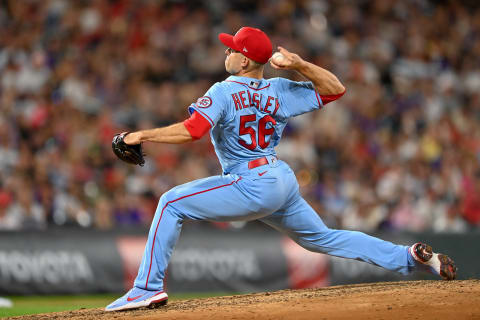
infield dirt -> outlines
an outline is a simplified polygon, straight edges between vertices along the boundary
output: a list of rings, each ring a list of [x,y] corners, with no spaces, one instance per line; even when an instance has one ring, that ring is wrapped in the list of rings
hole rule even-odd
[[[20,317],[24,319],[76,319],[80,320],[101,319],[135,319],[139,320],[154,319],[183,319],[187,320],[208,319],[233,319],[237,320],[258,319],[296,319],[300,320],[345,319],[455,319],[480,319],[480,280],[459,280],[455,281],[411,281],[337,286],[317,289],[291,290],[211,298],[175,301],[158,308],[109,313],[105,312],[101,309],[88,309]]]

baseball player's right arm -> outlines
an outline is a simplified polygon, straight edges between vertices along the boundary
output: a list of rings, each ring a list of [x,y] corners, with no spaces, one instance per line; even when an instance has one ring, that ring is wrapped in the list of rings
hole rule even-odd
[[[303,75],[313,83],[317,92],[322,96],[332,96],[341,95],[345,92],[345,88],[336,76],[327,70],[304,60],[299,55],[290,52],[282,47],[278,47],[279,51],[285,58],[276,62],[271,58],[270,63],[275,69],[282,69],[295,70]]]

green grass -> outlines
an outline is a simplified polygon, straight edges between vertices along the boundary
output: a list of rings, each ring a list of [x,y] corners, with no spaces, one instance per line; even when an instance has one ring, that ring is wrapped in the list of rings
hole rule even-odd
[[[122,294],[99,294],[95,295],[76,295],[54,296],[16,296],[4,297],[11,299],[13,303],[13,308],[0,308],[0,318],[4,317],[19,316],[33,314],[55,312],[71,310],[75,310],[83,308],[87,309],[104,307],[121,295]],[[198,298],[202,298],[227,295],[233,295],[230,293],[190,293],[186,294],[177,294],[169,295],[169,301]]]

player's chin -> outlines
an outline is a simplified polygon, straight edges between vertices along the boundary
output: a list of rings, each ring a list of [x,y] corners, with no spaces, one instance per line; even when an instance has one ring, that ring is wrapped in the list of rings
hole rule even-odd
[[[226,71],[231,75],[235,75],[240,71],[238,71],[233,68],[229,68],[231,67],[226,66]]]

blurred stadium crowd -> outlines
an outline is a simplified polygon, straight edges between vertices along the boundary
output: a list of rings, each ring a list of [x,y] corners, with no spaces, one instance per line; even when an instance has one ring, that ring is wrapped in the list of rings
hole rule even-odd
[[[480,10],[470,4],[476,2],[411,0],[339,1],[136,1],[130,0],[112,1],[12,1],[1,1],[0,16],[0,230],[42,229],[52,225],[77,225],[83,227],[106,229],[124,225],[149,225],[160,195],[173,186],[206,176],[220,174],[221,170],[208,137],[196,143],[179,146],[147,144],[147,163],[144,168],[130,166],[117,160],[110,149],[113,134],[123,131],[161,126],[184,120],[187,116],[186,108],[214,83],[227,77],[224,67],[224,46],[216,39],[219,32],[235,33],[242,25],[260,27],[271,36],[272,41],[335,73],[347,87],[347,95],[322,110],[293,119],[286,129],[283,140],[277,148],[279,158],[286,160],[296,172],[304,195],[330,227],[367,231],[388,230],[462,232],[479,227],[480,220]],[[301,81],[297,74],[276,71],[266,66],[266,78],[282,76]]]

